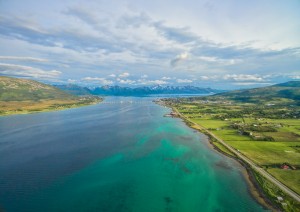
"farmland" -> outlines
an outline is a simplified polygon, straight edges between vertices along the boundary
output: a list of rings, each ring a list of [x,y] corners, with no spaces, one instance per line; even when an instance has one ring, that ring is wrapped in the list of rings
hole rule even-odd
[[[300,123],[299,88],[297,83],[289,83],[279,86],[272,86],[264,88],[241,91],[237,91],[205,97],[184,98],[170,99],[164,99],[163,102],[177,111],[188,120],[203,127],[252,161],[295,192],[300,193],[300,177],[299,173],[300,165]],[[225,152],[228,156],[228,150],[214,140],[213,143],[219,150]],[[280,193],[272,191],[270,194],[274,199]],[[264,187],[269,186],[272,184],[266,183]],[[273,189],[263,189],[268,192]],[[242,98],[244,94],[247,98]]]

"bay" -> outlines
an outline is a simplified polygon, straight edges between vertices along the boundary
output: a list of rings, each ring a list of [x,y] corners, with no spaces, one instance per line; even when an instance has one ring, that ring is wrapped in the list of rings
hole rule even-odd
[[[222,155],[210,148],[206,136],[189,128],[179,119],[162,117],[171,110],[152,103],[153,98],[125,97],[109,97],[101,104],[61,111],[34,114],[0,117],[0,207],[6,211],[151,211],[155,212],[164,211],[260,211],[264,210],[251,196],[248,190],[247,184],[242,173],[243,167],[235,161]]]

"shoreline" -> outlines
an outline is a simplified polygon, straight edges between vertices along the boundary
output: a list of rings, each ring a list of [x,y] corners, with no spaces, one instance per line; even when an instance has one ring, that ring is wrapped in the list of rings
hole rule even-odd
[[[88,106],[95,105],[100,103],[104,100],[102,99],[98,101],[94,101],[89,103],[84,103],[76,105],[77,104],[72,104],[68,107],[69,106],[57,108],[44,108],[33,110],[29,111],[31,110],[13,111],[15,112],[9,111],[6,113],[2,113],[1,112],[0,117],[3,117],[17,115],[23,115],[32,114],[48,112],[52,112],[61,111],[65,110],[78,108]]]
[[[263,192],[255,178],[252,170],[248,166],[247,164],[246,164],[241,160],[223,151],[217,146],[214,143],[206,134],[191,126],[187,125],[189,127],[196,130],[201,133],[207,136],[208,142],[211,148],[221,154],[234,160],[239,163],[242,167],[243,168],[242,173],[243,176],[246,182],[248,191],[253,198],[257,202],[265,208],[269,209],[273,211],[275,210],[279,210],[269,199]]]
[[[237,157],[236,157],[225,152],[215,145],[210,135],[202,131],[198,128],[193,127],[190,123],[190,121],[180,115],[179,115],[175,118],[180,118],[187,126],[205,135],[206,136],[210,147],[214,150],[225,156],[226,156],[234,160],[239,163],[242,167],[243,168],[242,173],[244,179],[245,179],[247,186],[248,191],[255,201],[263,207],[272,211],[280,211],[282,210],[276,206],[278,205],[273,204],[271,200],[266,195],[263,190],[260,186],[255,177],[253,172],[254,172],[246,163]],[[169,108],[175,113],[177,113],[177,111],[175,111],[173,107],[166,106]]]

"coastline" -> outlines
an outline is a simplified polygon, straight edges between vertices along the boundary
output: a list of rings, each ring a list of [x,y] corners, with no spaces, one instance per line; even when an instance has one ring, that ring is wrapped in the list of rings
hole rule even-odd
[[[75,103],[67,105],[54,108],[54,107],[37,108],[33,110],[21,110],[9,111],[2,113],[0,113],[0,117],[15,115],[22,115],[39,113],[48,112],[52,112],[66,110],[70,109],[83,107],[98,104],[100,103],[104,100],[102,99],[97,99],[97,101],[86,102],[82,103],[78,102],[77,104]]]
[[[214,144],[213,139],[210,135],[198,128],[193,126],[190,121],[183,117],[179,114],[176,118],[180,118],[187,126],[207,136],[208,142],[211,148],[219,153],[224,155],[233,159],[240,164],[243,168],[242,173],[248,187],[248,191],[253,198],[263,207],[272,211],[280,211],[281,209],[271,201],[267,195],[266,195],[256,179],[254,175],[254,171],[243,161],[237,157],[228,153],[224,151]],[[166,106],[169,108],[175,113],[177,113],[177,111],[172,107]]]

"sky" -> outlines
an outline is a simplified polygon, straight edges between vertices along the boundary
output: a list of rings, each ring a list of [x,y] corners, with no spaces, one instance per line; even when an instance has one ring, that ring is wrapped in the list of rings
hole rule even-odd
[[[300,80],[300,0],[253,0],[249,1],[233,0],[155,0],[148,1],[136,0],[34,0],[0,0],[0,75],[27,78],[55,84],[72,83],[87,86],[115,85],[136,87],[153,85],[176,86],[188,85],[226,89],[257,87],[293,80]]]

